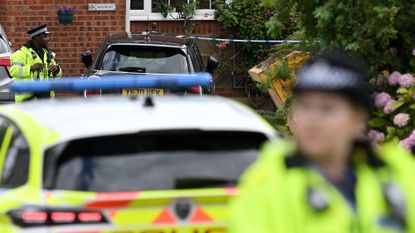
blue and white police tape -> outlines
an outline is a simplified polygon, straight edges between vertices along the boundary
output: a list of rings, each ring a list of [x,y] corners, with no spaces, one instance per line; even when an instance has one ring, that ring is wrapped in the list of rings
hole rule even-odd
[[[300,40],[271,40],[265,39],[267,40],[246,39],[231,39],[219,38],[203,37],[193,36],[189,36],[190,39],[199,40],[213,41],[222,42],[231,42],[254,43],[305,43],[308,41]]]
[[[21,93],[27,92],[34,93],[38,93],[54,91],[72,91],[95,90],[101,89],[102,90],[119,90],[127,88],[184,88],[194,86],[209,86],[213,84],[213,79],[210,73],[197,73],[193,74],[143,75],[116,75],[93,80],[73,78],[64,78],[47,80],[29,81],[15,81],[10,87],[10,91]]]

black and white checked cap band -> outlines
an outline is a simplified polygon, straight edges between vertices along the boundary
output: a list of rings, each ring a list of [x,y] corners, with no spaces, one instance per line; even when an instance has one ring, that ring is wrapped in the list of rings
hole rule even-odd
[[[324,61],[318,61],[313,64],[306,66],[297,73],[297,79],[294,88],[294,93],[298,94],[309,91],[324,91],[336,93],[347,97],[351,99],[356,103],[361,105],[367,109],[371,108],[368,85],[365,81],[365,77],[358,73],[348,69],[336,66],[332,66]]]
[[[352,71],[338,67],[329,66],[329,65],[323,62],[318,62],[306,68],[301,70],[298,74],[297,82],[295,88],[302,90],[330,90],[334,91],[343,89],[348,88],[353,88],[361,85],[361,77],[356,73]]]
[[[45,24],[40,26],[39,26],[28,31],[27,33],[32,37],[39,35],[43,33],[49,34],[47,33],[49,33],[47,27],[47,25]]]

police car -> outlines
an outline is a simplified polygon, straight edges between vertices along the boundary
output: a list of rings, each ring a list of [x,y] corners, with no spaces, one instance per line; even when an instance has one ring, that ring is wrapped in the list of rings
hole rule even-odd
[[[180,96],[140,97],[105,96],[86,99],[80,98],[42,100],[0,107],[0,232],[34,232],[73,233],[77,232],[170,233],[186,232],[191,233],[213,233],[226,232],[228,218],[226,204],[230,198],[239,192],[235,188],[238,177],[257,157],[260,146],[267,140],[276,140],[276,132],[266,122],[245,106],[221,97]],[[26,82],[20,90],[39,90],[46,87],[36,84],[44,84],[57,89],[63,86],[53,81]],[[79,83],[77,79],[65,88],[85,88],[85,83]],[[98,89],[106,86],[101,81],[94,82]],[[136,88],[143,85],[130,85],[120,86]],[[26,83],[33,86],[25,89]],[[151,87],[163,87],[159,84]]]

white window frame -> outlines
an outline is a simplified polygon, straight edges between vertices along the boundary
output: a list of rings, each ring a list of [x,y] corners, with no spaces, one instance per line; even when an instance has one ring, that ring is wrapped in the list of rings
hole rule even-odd
[[[152,8],[152,0],[144,0],[144,10],[130,10],[130,0],[127,0],[128,4],[127,5],[127,9],[130,21],[162,21],[181,20],[176,18],[178,18],[178,14],[173,12],[172,15],[173,16],[169,15],[165,18],[160,14],[162,13],[153,13],[151,12]],[[215,20],[214,16],[215,10],[211,9],[199,9],[201,10],[196,10],[196,14],[193,16],[193,20]]]

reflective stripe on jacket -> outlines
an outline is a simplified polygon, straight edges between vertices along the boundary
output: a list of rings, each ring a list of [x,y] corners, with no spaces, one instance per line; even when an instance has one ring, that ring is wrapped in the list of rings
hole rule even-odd
[[[285,143],[269,144],[263,150],[259,159],[242,177],[240,186],[241,190],[241,196],[235,198],[231,204],[231,233],[238,233],[338,233],[348,233],[353,232],[364,233],[415,232],[415,186],[413,180],[415,176],[415,161],[407,152],[395,145],[386,145],[379,153],[379,158],[385,164],[380,168],[375,168],[367,162],[366,156],[360,152],[356,157],[353,168],[356,178],[355,194],[356,208],[354,209],[348,200],[328,181],[315,169],[309,166],[301,166],[288,168],[286,162],[287,157],[295,150],[293,145]],[[384,194],[383,184],[392,181],[403,193],[405,205],[403,209],[406,225],[401,224],[398,218],[393,212]],[[327,208],[320,210],[312,207],[309,202],[309,193],[310,187],[323,194],[327,201]]]
[[[31,47],[26,45],[22,47],[11,55],[11,64],[10,73],[14,81],[24,80],[28,80],[45,79],[61,77],[62,71],[59,66],[59,70],[56,74],[48,73],[49,66],[53,64],[57,65],[56,60],[55,62],[54,54],[45,49],[42,49],[43,55],[43,61],[39,56]],[[16,102],[20,102],[33,97],[33,94],[16,94],[15,97]],[[31,72],[30,69],[32,65],[37,63],[43,63],[43,69],[37,73],[37,71]],[[49,57],[47,53],[51,53]],[[50,60],[48,63],[48,56]]]

